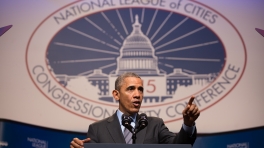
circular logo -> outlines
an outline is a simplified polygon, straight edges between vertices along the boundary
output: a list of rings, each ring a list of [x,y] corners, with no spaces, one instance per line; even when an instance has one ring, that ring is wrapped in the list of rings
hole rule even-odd
[[[46,18],[36,29],[32,35],[28,44],[26,55],[28,71],[32,80],[38,89],[50,100],[60,107],[76,115],[95,121],[112,115],[118,107],[118,103],[113,98],[111,93],[114,88],[114,83],[117,76],[125,72],[134,72],[140,75],[144,83],[144,100],[140,111],[148,115],[161,117],[166,123],[182,119],[181,113],[192,95],[197,96],[194,102],[202,111],[221,101],[236,85],[244,73],[246,62],[246,51],[244,43],[237,29],[223,15],[204,5],[195,1],[168,1],[143,1],[139,2],[117,1],[80,1],[72,3],[56,11]]]

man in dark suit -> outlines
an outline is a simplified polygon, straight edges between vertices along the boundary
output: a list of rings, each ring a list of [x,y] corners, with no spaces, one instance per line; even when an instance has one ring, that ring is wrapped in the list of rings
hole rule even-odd
[[[124,114],[129,116],[133,119],[131,124],[133,127],[137,126],[138,113],[142,102],[144,89],[142,80],[137,74],[133,73],[124,73],[116,79],[115,86],[115,90],[113,90],[112,94],[115,100],[119,101],[119,107],[115,114],[107,118],[100,121],[94,123],[90,125],[87,135],[88,138],[81,140],[77,138],[73,139],[70,144],[70,148],[79,148],[83,147],[83,143],[91,142],[92,143],[126,143],[125,139],[123,135],[125,127],[122,125],[122,121],[121,116]],[[196,137],[196,133],[195,120],[199,117],[200,113],[198,107],[194,104],[192,104],[194,97],[191,98],[182,113],[184,122],[181,129],[179,133],[177,134],[170,132],[166,126],[161,118],[153,117],[148,117],[148,126],[142,130],[138,132],[136,136],[137,138],[135,142],[137,144],[194,144]]]

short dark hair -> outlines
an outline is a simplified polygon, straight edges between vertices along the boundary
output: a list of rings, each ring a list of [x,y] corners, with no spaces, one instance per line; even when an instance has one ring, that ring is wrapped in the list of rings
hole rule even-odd
[[[122,75],[118,76],[115,82],[115,90],[116,90],[120,91],[121,85],[122,85],[125,78],[129,77],[133,77],[140,78],[141,80],[141,78],[138,74],[131,72],[128,72],[124,73]]]

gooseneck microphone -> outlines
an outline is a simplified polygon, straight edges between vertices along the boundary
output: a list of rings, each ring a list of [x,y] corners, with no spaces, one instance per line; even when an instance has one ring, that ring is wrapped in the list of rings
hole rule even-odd
[[[143,114],[138,115],[138,124],[136,128],[134,128],[131,124],[131,123],[133,120],[130,116],[123,114],[121,118],[122,118],[122,125],[129,130],[132,134],[132,141],[133,139],[132,143],[135,144],[136,142],[136,133],[137,133],[141,130],[145,128],[148,124],[148,122],[147,115],[145,113],[141,113]]]
[[[131,126],[131,122],[133,121],[131,117],[127,115],[123,114],[122,117],[122,125],[125,127],[132,133],[134,132],[134,128]]]
[[[139,115],[138,120],[138,127],[136,129],[136,133],[137,133],[141,130],[145,128],[148,124],[148,122],[147,115],[144,113],[143,113]]]

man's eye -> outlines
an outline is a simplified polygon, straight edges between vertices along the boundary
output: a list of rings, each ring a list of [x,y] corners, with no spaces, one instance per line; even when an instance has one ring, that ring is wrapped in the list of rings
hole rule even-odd
[[[128,87],[127,90],[134,90],[134,87],[130,86],[132,87]]]

